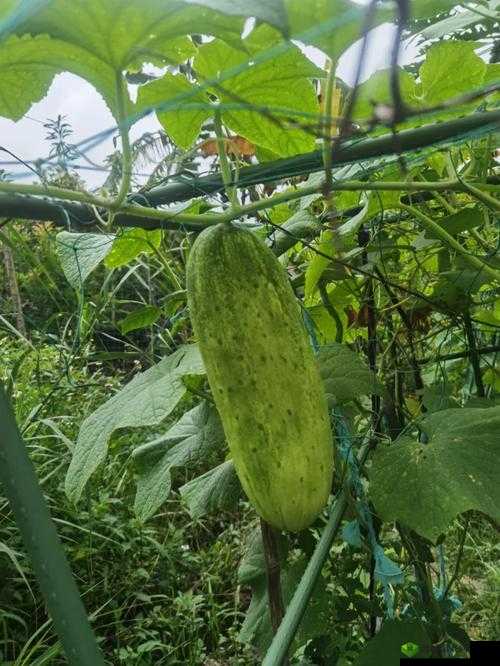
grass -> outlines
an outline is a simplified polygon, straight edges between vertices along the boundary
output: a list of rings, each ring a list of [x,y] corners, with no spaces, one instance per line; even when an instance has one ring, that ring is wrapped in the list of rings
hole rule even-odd
[[[117,446],[109,465],[104,466],[78,506],[70,505],[64,493],[64,477],[70,458],[70,451],[84,415],[106,399],[119,381],[119,375],[110,378],[100,371],[89,374],[87,366],[75,363],[70,376],[61,376],[56,349],[42,346],[24,357],[17,370],[13,394],[19,423],[24,424],[24,436],[50,506],[55,521],[97,635],[111,664],[202,664],[211,658],[214,663],[251,664],[253,659],[246,648],[237,641],[237,631],[243,615],[245,597],[238,589],[235,564],[242,555],[241,526],[244,516],[192,521],[175,493],[157,516],[146,524],[141,524],[132,511],[135,486],[132,472],[128,468],[129,449]],[[3,584],[0,590],[0,653],[4,663],[20,664],[64,663],[48,619],[7,502],[0,498],[0,574]],[[2,342],[4,382],[22,355],[18,343],[9,343],[5,338]]]

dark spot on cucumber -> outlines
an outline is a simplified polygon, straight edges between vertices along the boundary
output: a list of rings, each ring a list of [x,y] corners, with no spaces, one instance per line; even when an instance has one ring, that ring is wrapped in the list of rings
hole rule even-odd
[[[302,475],[300,478],[300,483],[304,483],[304,478]]]
[[[288,408],[287,411],[286,409],[288,415],[291,416],[292,416],[292,410]]]

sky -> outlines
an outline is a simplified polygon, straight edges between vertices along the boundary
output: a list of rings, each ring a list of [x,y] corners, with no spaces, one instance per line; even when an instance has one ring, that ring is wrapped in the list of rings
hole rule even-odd
[[[77,143],[103,130],[114,126],[115,122],[101,97],[88,82],[70,73],[64,73],[56,76],[46,97],[34,105],[23,119],[15,122],[0,117],[0,145],[26,161],[47,156],[49,148],[45,138],[47,131],[43,124],[48,119],[55,119],[59,114],[66,117],[74,132],[70,140],[73,143]],[[385,23],[372,31],[362,79],[368,78],[374,71],[388,67],[394,26]],[[352,83],[357,62],[359,42],[346,51],[339,61],[337,75],[348,83]],[[145,132],[153,132],[161,128],[154,113],[138,122],[131,128],[131,137],[132,141],[138,138]],[[104,158],[114,150],[112,136],[87,153],[90,158],[98,164],[102,164]],[[89,188],[98,187],[105,179],[106,173],[94,171],[82,171],[80,174]],[[323,54],[312,46],[303,48],[310,59],[321,65],[324,61]],[[414,60],[416,55],[416,46],[405,48],[401,55],[401,65]],[[13,159],[7,154],[0,151],[0,161]],[[13,167],[3,167],[15,176],[17,169]],[[32,177],[28,176],[22,182],[32,182]],[[21,166],[20,171],[26,172],[25,168]]]

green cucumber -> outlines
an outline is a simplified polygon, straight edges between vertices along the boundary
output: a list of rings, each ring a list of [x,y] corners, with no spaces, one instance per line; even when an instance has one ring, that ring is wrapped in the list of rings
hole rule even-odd
[[[191,321],[205,365],[208,379],[222,422],[236,470],[246,495],[264,520],[279,530],[300,531],[312,523],[326,504],[331,489],[333,470],[333,443],[326,398],[316,361],[303,325],[299,306],[283,268],[269,248],[250,231],[227,223],[207,228],[197,238],[190,252],[187,269],[187,290]]]

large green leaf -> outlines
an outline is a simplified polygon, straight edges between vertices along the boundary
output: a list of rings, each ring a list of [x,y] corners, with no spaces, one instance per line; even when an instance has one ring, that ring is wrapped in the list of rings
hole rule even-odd
[[[318,355],[318,361],[322,378],[328,395],[332,395],[335,399],[341,402],[359,398],[364,395],[375,394],[382,395],[383,388],[372,371],[366,365],[359,355],[344,345],[336,343],[331,343],[320,348]]]
[[[481,208],[476,205],[460,208],[462,209],[457,212],[435,220],[447,233],[454,236],[460,233],[484,224],[484,219],[482,215]],[[425,233],[426,238],[438,238],[437,234],[426,228]]]
[[[183,382],[184,375],[197,375],[204,374],[204,368],[198,349],[195,345],[181,347],[156,365],[137,375],[124,387],[109,400],[86,418],[81,427],[66,478],[66,493],[71,500],[77,501],[91,475],[106,458],[109,438],[116,429],[121,428],[158,425],[169,415],[186,393],[186,388]]]
[[[431,105],[439,103],[453,97],[466,93],[482,84],[487,68],[486,64],[475,52],[476,44],[472,42],[446,41],[434,45],[427,51],[425,61],[420,68],[419,73],[422,85],[422,94],[426,104]]]
[[[190,4],[207,7],[218,11],[228,15],[247,17],[253,17],[275,26],[285,33],[287,30],[288,22],[283,0],[184,0],[185,4]]]
[[[235,509],[242,494],[242,489],[233,464],[230,459],[210,470],[201,476],[197,477],[181,487],[180,492],[181,496],[186,503],[191,517],[198,518],[211,513]]]
[[[167,72],[162,78],[143,86],[139,90],[137,104],[139,110],[151,107],[158,107],[156,114],[158,119],[174,142],[182,148],[187,149],[192,145],[199,135],[203,122],[212,115],[212,109],[206,93],[190,82],[182,74],[174,75]],[[173,101],[180,96],[186,97],[185,101],[180,101],[167,110],[161,110],[166,103]]]
[[[374,112],[373,103],[384,104],[392,104],[392,98],[390,84],[390,69],[376,71],[370,78],[359,86],[357,99],[353,114],[354,118],[361,119],[370,118]],[[417,105],[417,85],[414,77],[406,71],[399,69],[399,78],[401,94],[403,99],[409,106],[414,107]]]
[[[49,0],[45,9],[36,13],[20,26],[19,31],[34,33],[46,33],[80,47],[96,57],[115,71],[122,71],[132,63],[154,61],[160,56],[179,62],[193,52],[182,37],[194,33],[211,34],[239,42],[243,21],[202,7],[187,6],[180,0],[143,0],[136,2],[123,0]]]
[[[244,554],[239,566],[237,576],[239,584],[251,584],[259,578],[266,575],[266,564],[265,555],[263,547],[261,528],[259,524],[249,535],[245,544]],[[277,544],[280,558],[280,561],[284,562],[288,551],[288,542],[286,537],[280,533],[276,533]]]
[[[0,115],[17,121],[30,109],[33,104],[45,96],[55,75],[63,71],[69,71],[88,80],[103,96],[112,112],[116,112],[115,87],[116,78],[112,69],[93,55],[79,47],[45,35],[33,37],[27,35],[20,37],[13,35],[0,43]]]
[[[139,3],[120,0],[49,0],[32,6],[32,11],[18,11],[11,22],[21,37],[12,35],[0,42],[0,114],[16,120],[23,116],[35,102],[45,95],[55,74],[66,70],[87,79],[103,96],[113,114],[117,115],[116,83],[118,74],[127,68],[137,68],[143,63],[181,62],[194,54],[194,46],[187,35],[194,33],[213,34],[239,45],[243,23],[241,19],[224,15],[202,7],[188,7],[180,0],[145,0]],[[133,114],[132,104],[126,99],[129,115]]]
[[[56,241],[57,251],[65,277],[74,289],[79,290],[88,276],[101,262],[111,250],[114,238],[112,235],[83,233],[72,233],[64,231],[57,234]]]
[[[194,62],[194,67],[199,77],[209,81],[219,81],[212,88],[222,104],[223,121],[229,128],[256,144],[281,156],[288,156],[312,150],[315,144],[313,133],[301,128],[290,126],[290,118],[304,125],[315,125],[319,109],[316,93],[308,78],[318,74],[317,68],[294,46],[288,46],[285,51],[273,58],[262,57],[261,47],[273,39],[271,30],[263,26],[243,42],[248,50],[256,56],[256,64],[249,61],[248,56],[218,40],[202,46]],[[228,73],[234,69],[235,73],[228,78]]]
[[[291,0],[284,0],[288,12],[290,31],[293,38],[318,47],[336,61],[342,52],[359,38],[365,9],[358,4],[347,0]]]
[[[469,307],[471,302],[471,298],[480,288],[488,278],[483,271],[475,271],[467,268],[461,270],[445,271],[440,273],[436,283],[431,294],[431,299],[436,306],[441,306],[445,311],[454,310],[458,312],[465,312]]]
[[[162,234],[161,230],[148,231],[141,228],[131,228],[125,230],[117,236],[110,251],[105,260],[105,264],[107,268],[116,268],[127,265],[137,258],[141,253],[152,253],[160,246]]]
[[[379,633],[368,642],[362,652],[356,660],[354,666],[389,666],[400,666],[400,660],[403,656],[402,647],[409,644],[415,645],[414,651],[419,658],[424,658],[430,656],[430,640],[423,624],[416,620],[407,621],[387,620],[383,625]]]
[[[141,472],[137,482],[137,490],[134,507],[139,518],[144,521],[153,515],[169,496],[171,487],[171,470],[175,467],[184,467],[198,464],[204,460],[215,450],[221,447],[224,441],[224,435],[219,416],[214,408],[204,402],[185,413],[179,421],[170,428],[162,439],[166,443],[176,443],[164,453],[161,458],[152,465],[145,465],[146,469]]]
[[[500,407],[487,409],[454,409],[437,412],[422,420],[421,427],[430,439],[426,445],[406,436],[401,437],[390,446],[377,450],[370,476],[370,493],[378,513],[386,521],[400,521],[424,536],[434,541],[444,532],[456,515],[468,510],[479,510],[500,521],[500,437]]]
[[[318,285],[325,270],[331,263],[336,253],[335,242],[335,235],[333,231],[328,229],[322,232],[318,240],[315,244],[318,252],[311,252],[311,256],[306,268],[305,277],[305,299],[307,303],[310,300],[316,291]]]
[[[147,327],[155,323],[161,315],[161,309],[156,306],[151,305],[147,305],[130,313],[119,322],[120,330],[123,336],[132,331]]]

